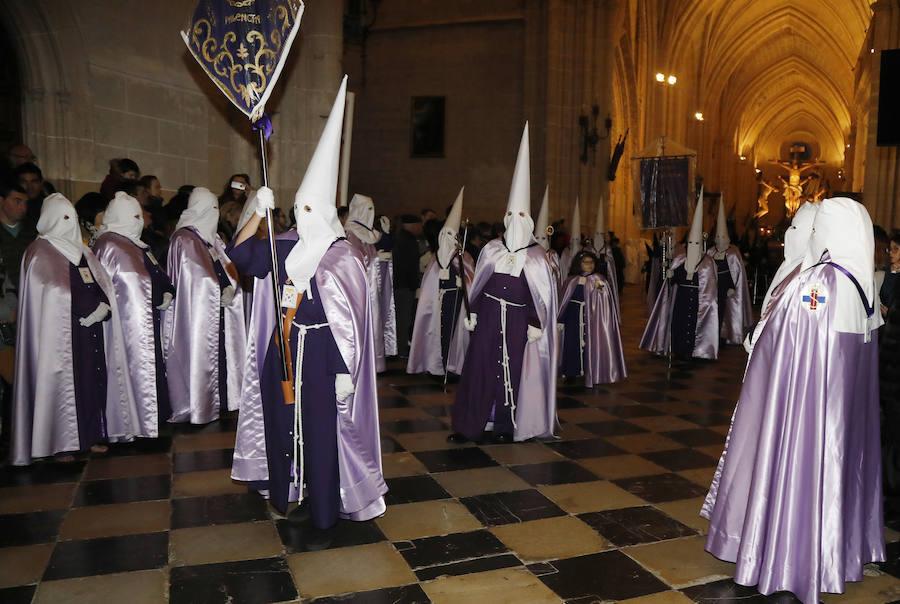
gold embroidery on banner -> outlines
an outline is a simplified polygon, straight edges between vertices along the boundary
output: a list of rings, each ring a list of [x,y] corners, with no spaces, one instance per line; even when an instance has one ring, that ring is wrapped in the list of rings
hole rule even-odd
[[[192,35],[191,41],[204,61],[204,66],[229,83],[230,90],[224,91],[231,97],[231,91],[237,92],[248,107],[260,99],[277,64],[277,58],[284,42],[285,37],[292,27],[292,15],[284,5],[280,5],[275,8],[275,19],[279,26],[272,29],[268,42],[260,30],[250,30],[240,42],[233,31],[226,32],[220,41],[213,37],[211,22],[207,19],[198,19],[191,28]],[[226,18],[226,22],[240,21],[245,22],[260,23],[259,15],[235,14]],[[256,0],[228,0],[231,5],[239,8],[252,5]]]

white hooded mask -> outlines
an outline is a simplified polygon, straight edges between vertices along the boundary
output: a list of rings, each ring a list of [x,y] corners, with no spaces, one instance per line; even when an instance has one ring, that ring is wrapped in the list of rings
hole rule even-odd
[[[772,292],[790,273],[802,263],[807,253],[813,224],[818,210],[819,205],[806,201],[797,211],[784,235],[784,260],[777,270],[765,295],[761,308],[765,312]]]
[[[577,197],[573,211],[572,220],[571,236],[569,243],[569,247],[571,250],[571,258],[574,259],[578,252],[582,250],[581,239],[580,204],[580,201]]]
[[[381,233],[374,230],[375,209],[372,198],[361,194],[354,194],[349,204],[348,214],[345,225],[345,229],[355,235],[362,241],[373,245],[381,239]]]
[[[803,271],[819,262],[823,254],[827,249],[831,261],[847,270],[858,282],[866,299],[865,303],[871,307],[876,305],[874,273],[874,239],[871,218],[863,205],[851,199],[838,197],[824,200],[820,203],[813,224],[807,253],[802,266]],[[836,305],[833,327],[837,332],[864,334],[868,337],[871,330],[876,329],[883,323],[879,310],[875,308],[873,314],[869,317],[856,287],[848,277],[841,273],[836,278],[838,293],[832,300]]]
[[[597,253],[600,254],[604,253],[606,248],[605,233],[604,199],[601,196],[598,206],[598,212],[593,235],[593,246]]]
[[[703,252],[702,248],[703,238],[703,190],[701,189],[700,195],[694,213],[686,247],[686,255],[685,268],[687,272],[687,279],[692,279],[702,258]]]
[[[340,145],[346,95],[347,76],[345,75],[340,86],[326,124],[302,181],[295,195],[294,208],[298,240],[285,260],[285,269],[288,277],[299,292],[311,294],[310,281],[314,276],[321,259],[335,240],[345,235],[337,216],[335,201],[337,190]]]
[[[124,236],[141,248],[146,248],[147,244],[139,239],[143,229],[143,211],[137,199],[121,191],[116,193],[114,197],[110,202],[104,214],[102,225],[99,229],[100,233],[111,232]]]
[[[545,250],[549,250],[550,246],[550,240],[552,233],[549,229],[549,184],[545,189],[541,206],[535,226],[534,236],[536,240]]]
[[[464,186],[460,191],[443,226],[442,227],[438,236],[438,248],[437,257],[440,268],[444,269],[448,268],[450,263],[458,248],[458,232],[461,220]]]
[[[722,197],[720,197],[716,229],[715,242],[716,252],[717,250],[716,258],[720,259],[724,257],[724,253],[730,245],[730,238],[728,233],[724,207],[724,202]]]
[[[509,253],[503,255],[495,266],[495,272],[518,277],[525,263],[527,256],[526,248],[533,242],[534,223],[530,213],[530,168],[528,123],[526,122],[521,140],[511,186],[506,213],[504,217],[505,232],[503,237],[504,243]]]
[[[176,229],[191,227],[195,228],[203,239],[211,245],[215,242],[219,217],[218,201],[215,195],[205,187],[195,187],[189,196],[187,209],[181,215],[176,225]]]
[[[77,215],[74,207],[70,201],[61,194],[55,193],[44,199],[39,219],[36,226],[39,237],[48,241],[73,264],[77,266],[81,261],[84,247]]]

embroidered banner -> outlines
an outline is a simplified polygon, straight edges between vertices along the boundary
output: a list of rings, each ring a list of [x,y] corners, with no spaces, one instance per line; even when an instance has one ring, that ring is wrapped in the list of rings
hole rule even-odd
[[[687,224],[690,175],[690,157],[653,157],[640,159],[640,205],[642,228],[649,229],[674,226],[683,226]]]
[[[254,122],[261,117],[266,103],[277,80],[298,29],[305,6],[301,0],[200,0],[193,14],[190,25],[181,35],[190,52],[207,74],[229,100]]]

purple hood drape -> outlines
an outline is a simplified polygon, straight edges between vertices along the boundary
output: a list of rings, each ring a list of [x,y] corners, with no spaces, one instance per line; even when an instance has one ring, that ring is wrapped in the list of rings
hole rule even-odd
[[[539,244],[527,248],[527,258],[523,269],[542,328],[542,335],[537,341],[526,344],[519,390],[519,399],[516,403],[516,424],[514,439],[519,442],[534,437],[551,437],[557,424],[556,411],[557,340],[556,318],[558,313],[558,292],[545,251]],[[475,300],[493,273],[495,265],[507,251],[501,239],[496,239],[487,243],[480,253],[474,278],[469,291],[469,301]]]
[[[865,343],[865,334],[839,333],[832,328],[838,279],[847,279],[836,268],[822,264],[798,275],[772,300],[768,320],[760,333],[751,357],[726,444],[700,515],[711,520],[706,549],[721,559],[737,563],[735,582],[745,585],[757,585],[763,595],[787,589],[809,604],[819,601],[820,592],[843,593],[845,581],[861,581],[864,563],[884,560],[877,362],[877,338]]]
[[[721,336],[729,345],[740,345],[743,341],[744,335],[753,323],[753,314],[749,289],[743,260],[739,250],[735,245],[730,245],[725,252],[730,274],[735,287],[735,294],[727,300],[721,331]],[[717,249],[713,247],[707,251],[707,255],[714,258]]]
[[[710,257],[703,255],[695,271],[698,277],[699,300],[693,357],[711,359],[716,359],[718,355],[719,338],[718,321],[716,265]],[[664,282],[650,316],[640,342],[639,348],[658,354],[667,354],[669,349],[672,316],[677,289],[677,285]],[[686,256],[682,251],[674,257],[670,268],[673,270],[684,264]]]
[[[439,274],[440,268],[435,256],[429,264],[422,279],[411,343],[407,371],[411,374],[426,372],[438,376],[444,375],[444,370],[441,347],[441,311],[439,291]],[[448,354],[447,369],[456,373],[461,373],[469,340],[469,332],[463,327],[463,318],[465,314],[464,305],[462,305],[457,316]],[[463,254],[463,264],[467,285],[472,283],[474,272],[472,257],[467,253]],[[461,287],[457,294],[462,295]]]
[[[60,452],[81,450],[75,403],[72,343],[71,294],[69,261],[46,239],[38,239],[28,246],[22,260],[19,293],[15,378],[13,398],[11,461],[13,465],[29,465],[33,458],[49,456]],[[108,436],[111,441],[128,440],[134,436],[140,423],[137,407],[132,396],[114,288],[108,275],[89,248],[84,247],[82,251],[92,274],[110,302],[112,316],[104,324],[105,340],[113,345],[106,347],[107,377],[106,411]]]
[[[137,423],[133,427],[135,436],[153,438],[158,437],[157,375],[152,297],[152,279],[145,266],[143,250],[126,237],[111,231],[101,235],[96,242],[93,249],[98,261],[103,265],[111,279],[117,303],[120,328],[122,332],[132,397],[136,404]],[[106,329],[106,345],[110,347],[112,330]]]
[[[585,299],[584,313],[586,330],[586,347],[587,357],[584,367],[585,386],[590,388],[598,384],[611,383],[625,379],[627,375],[617,314],[608,280],[596,273],[586,276],[584,285]],[[560,300],[560,320],[578,284],[579,276],[571,276],[567,282]],[[560,340],[559,347],[564,344]]]

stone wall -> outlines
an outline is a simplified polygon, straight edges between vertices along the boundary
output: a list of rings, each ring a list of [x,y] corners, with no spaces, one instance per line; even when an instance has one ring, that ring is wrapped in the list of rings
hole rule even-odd
[[[23,129],[25,141],[35,150],[46,177],[75,201],[86,191],[96,190],[107,173],[109,158],[130,157],[136,161],[144,174],[156,174],[168,193],[183,184],[202,185],[220,193],[230,173],[248,172],[255,186],[261,181],[256,138],[244,116],[223,97],[191,58],[178,32],[186,26],[195,1],[157,2],[99,0],[91,3],[59,0],[11,0],[0,3],[0,18],[11,35],[23,79]],[[340,80],[342,3],[319,0],[310,0],[301,24],[301,30],[267,110],[272,115],[275,131],[270,146],[270,183],[276,190],[279,206],[289,206],[324,122]]]

